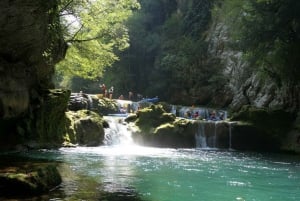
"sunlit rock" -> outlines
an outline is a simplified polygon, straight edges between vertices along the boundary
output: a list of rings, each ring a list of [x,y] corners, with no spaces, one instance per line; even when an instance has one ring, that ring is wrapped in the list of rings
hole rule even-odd
[[[77,144],[87,146],[97,146],[101,144],[102,144],[104,137],[104,128],[106,124],[102,117],[96,113],[88,110],[80,110],[76,112],[72,111],[68,111],[66,114],[68,119],[67,126],[67,134],[65,137],[65,143],[63,144],[68,144],[69,147],[70,145],[69,143],[73,144]]]
[[[177,119],[175,115],[171,113],[166,113],[162,105],[151,105],[150,107],[144,108],[140,110],[135,114],[128,116],[126,120],[127,122],[131,122],[129,125],[133,133],[133,137],[135,142],[145,145],[149,146],[170,147],[195,147],[194,132],[190,132],[193,126],[192,121],[187,119]]]

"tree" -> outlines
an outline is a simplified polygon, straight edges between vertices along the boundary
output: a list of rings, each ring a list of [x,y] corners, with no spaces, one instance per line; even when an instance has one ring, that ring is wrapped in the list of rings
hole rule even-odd
[[[88,79],[95,79],[101,77],[105,68],[111,66],[119,58],[115,55],[117,51],[121,51],[128,47],[128,41],[129,41],[127,28],[124,24],[125,20],[131,15],[133,10],[139,8],[138,0],[62,0],[61,9],[61,19],[64,29],[64,35],[69,47],[65,59],[57,64],[56,68],[59,75],[64,77],[69,76],[76,76]]]

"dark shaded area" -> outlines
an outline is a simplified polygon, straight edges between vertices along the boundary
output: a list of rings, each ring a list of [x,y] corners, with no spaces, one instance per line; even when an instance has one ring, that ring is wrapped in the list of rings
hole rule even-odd
[[[0,156],[0,198],[2,197],[13,198],[24,197],[24,198],[42,194],[47,192],[60,184],[62,181],[61,177],[56,168],[56,163],[47,160],[28,158],[22,156],[18,156],[18,154],[5,154]]]
[[[280,109],[276,110],[273,110],[261,108],[257,108],[249,106],[244,106],[241,111],[233,115],[232,120],[241,122],[236,125],[234,125],[232,139],[232,145],[234,149],[243,150],[273,151],[280,151],[281,146],[283,140],[287,137],[287,133],[292,127],[295,119],[295,115]]]

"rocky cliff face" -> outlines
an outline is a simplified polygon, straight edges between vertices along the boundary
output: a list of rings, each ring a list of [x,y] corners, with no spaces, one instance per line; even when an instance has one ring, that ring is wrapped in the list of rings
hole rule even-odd
[[[34,113],[44,101],[43,93],[44,89],[53,88],[51,80],[54,70],[54,64],[63,58],[67,47],[62,37],[58,16],[58,4],[59,0],[43,1],[45,0],[0,0],[0,25],[1,29],[0,34],[0,123],[1,135],[9,135],[17,132],[16,119],[27,117]]]
[[[223,72],[224,76],[228,77],[227,89],[231,91],[227,94],[232,94],[232,100],[229,105],[229,109],[234,112],[241,111],[242,107],[246,105],[255,108],[263,108],[269,111],[280,109],[291,114],[293,118],[286,119],[287,122],[283,119],[280,122],[268,125],[274,129],[282,129],[281,123],[286,123],[292,122],[292,126],[279,134],[281,137],[281,141],[287,141],[282,144],[283,149],[295,151],[299,152],[300,143],[299,141],[300,135],[299,122],[294,119],[299,119],[300,101],[300,87],[298,86],[285,84],[283,81],[281,85],[277,84],[271,76],[262,75],[260,72],[254,71],[249,64],[242,59],[242,52],[237,51],[232,48],[232,39],[230,35],[230,31],[225,21],[216,13],[212,21],[207,39],[209,42],[209,53],[221,59],[223,66]],[[253,126],[257,129],[257,122]],[[274,118],[271,114],[268,118]],[[273,142],[269,139],[268,144]],[[266,130],[269,128],[266,126]]]
[[[0,28],[1,26],[0,36],[0,117],[6,119],[16,117],[25,113],[31,103],[31,98],[36,97],[38,88],[47,88],[51,87],[51,78],[54,68],[53,63],[63,57],[66,46],[59,36],[59,31],[56,26],[57,22],[57,1],[29,0],[4,0],[0,2]],[[49,55],[53,52],[57,52],[53,57]],[[57,32],[55,37],[54,32]]]
[[[278,86],[271,77],[267,78],[266,76],[262,77],[262,75],[258,72],[253,71],[246,62],[242,60],[242,53],[231,48],[231,44],[230,32],[225,22],[216,16],[213,20],[207,39],[209,42],[209,53],[221,59],[224,68],[223,71],[224,75],[229,78],[228,87],[231,91],[232,97],[232,101],[229,107],[234,111],[238,111],[244,105],[251,105],[256,107],[277,108],[288,109],[289,111],[296,112],[299,110],[299,103],[300,99],[299,90],[299,86],[288,86],[286,85]]]

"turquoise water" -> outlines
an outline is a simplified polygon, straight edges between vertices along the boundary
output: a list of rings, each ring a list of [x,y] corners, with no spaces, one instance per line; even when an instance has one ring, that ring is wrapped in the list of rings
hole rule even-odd
[[[122,200],[165,201],[263,201],[271,200],[280,201],[300,200],[300,161],[299,156],[278,155],[247,153],[228,151],[191,149],[172,149],[150,148],[131,146],[105,146],[92,148],[82,147],[61,149],[57,151],[41,151],[28,153],[27,156],[38,158],[48,158],[63,162],[57,167],[64,177],[62,185],[51,193],[50,197],[47,197],[43,200],[89,200],[93,201],[100,200],[105,200],[109,201]]]

